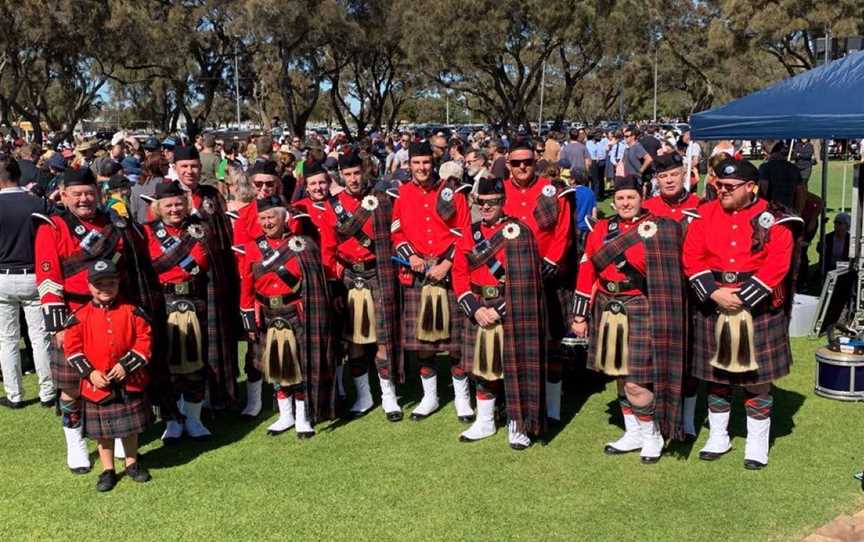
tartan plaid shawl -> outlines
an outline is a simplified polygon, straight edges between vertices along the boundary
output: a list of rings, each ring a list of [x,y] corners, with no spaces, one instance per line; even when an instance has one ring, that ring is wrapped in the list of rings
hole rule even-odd
[[[538,198],[533,214],[538,226],[542,230],[547,230],[555,227],[558,220],[558,198],[559,188],[547,179],[539,176],[535,182],[544,183],[548,184],[556,189],[554,195],[550,196],[541,193]]]
[[[304,350],[303,384],[306,397],[305,403],[309,419],[314,423],[335,418],[335,357],[331,355],[332,337],[328,293],[318,246],[313,240],[307,237],[299,237],[305,241],[305,248],[297,254],[303,277],[302,292],[302,313],[301,317],[305,330],[305,344],[297,346]]]
[[[640,241],[645,244],[646,261],[647,297],[649,302],[651,318],[652,365],[654,374],[655,418],[664,437],[679,440],[684,438],[682,422],[681,402],[683,373],[686,351],[686,331],[684,295],[680,262],[681,246],[681,231],[676,221],[649,215],[640,225],[606,243],[591,259],[596,269],[601,270],[614,263],[619,254]],[[656,233],[646,239],[638,233],[649,221],[657,225]]]
[[[789,269],[779,287],[774,289],[771,302],[776,306],[782,307],[787,316],[791,315],[794,298],[795,285],[797,281],[799,268],[801,247],[798,242],[803,234],[804,226],[803,221],[789,208],[778,202],[769,202],[766,211],[774,216],[775,222],[784,221],[782,226],[777,223],[776,227],[787,227],[791,232],[793,239],[793,247]],[[751,225],[753,232],[751,243],[751,251],[755,253],[761,251],[770,238],[770,231],[774,226],[767,228],[762,227],[759,223],[760,214],[751,219]]]
[[[373,213],[374,241],[378,280],[384,306],[375,308],[376,312],[382,312],[386,325],[383,333],[378,333],[378,343],[384,345],[390,368],[391,379],[395,382],[403,383],[405,379],[404,368],[404,355],[401,348],[400,325],[401,308],[399,303],[398,270],[392,259],[393,251],[390,235],[390,231],[392,220],[392,201],[389,195],[384,191],[375,190],[373,193],[380,203]]]
[[[167,420],[180,418],[167,361],[167,316],[165,310],[165,301],[158,277],[153,267],[149,254],[146,238],[136,225],[130,222],[130,226],[124,229],[123,239],[125,270],[124,293],[132,304],[142,308],[148,314],[152,335],[152,349],[150,361],[146,367],[151,377],[146,392],[152,405],[158,406],[161,418]]]
[[[505,299],[507,306],[507,313],[503,323],[505,335],[503,358],[506,405],[508,417],[515,422],[519,431],[536,435],[543,432],[545,423],[544,408],[545,403],[544,394],[546,347],[546,317],[539,255],[536,242],[530,227],[512,218],[508,223],[518,225],[521,234],[513,240],[507,240],[505,247],[506,273]]]

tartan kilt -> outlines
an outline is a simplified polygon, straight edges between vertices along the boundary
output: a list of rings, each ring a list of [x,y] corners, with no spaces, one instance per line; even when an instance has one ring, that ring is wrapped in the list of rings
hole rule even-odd
[[[125,401],[117,400],[104,405],[101,405],[82,399],[82,425],[84,433],[89,439],[104,439],[123,438],[139,434],[145,430],[151,422],[152,411],[145,393],[130,393],[126,395]]]
[[[263,329],[259,330],[257,342],[255,344],[256,356],[255,360],[256,368],[263,372],[264,370],[263,363],[268,325],[271,319],[276,317],[280,317],[288,321],[291,328],[294,333],[297,346],[297,359],[303,381],[304,383],[307,377],[305,373],[306,363],[306,349],[302,347],[305,343],[306,331],[302,321],[298,303],[290,306],[279,309],[271,309],[262,305],[261,312],[263,325]]]
[[[547,335],[557,343],[569,332],[569,325],[570,317],[569,313],[573,303],[573,289],[564,285],[558,280],[547,281],[544,289],[547,314]]]
[[[392,340],[389,327],[385,317],[386,311],[380,309],[385,306],[376,270],[359,273],[346,268],[343,277],[343,283],[347,291],[353,288],[354,281],[358,279],[362,280],[370,290],[375,308],[374,312],[375,316],[376,336],[379,343]],[[338,342],[343,341],[344,330],[350,329],[354,324],[345,314],[343,325],[338,331],[337,336]]]
[[[711,367],[710,361],[716,350],[715,328],[717,320],[717,315],[713,303],[707,306],[703,305],[693,310],[693,355],[691,375],[701,380],[728,385],[753,385],[769,383],[789,374],[792,360],[791,348],[788,333],[789,320],[782,308],[765,311],[753,316],[754,345],[757,356],[758,370],[745,373],[732,373]]]
[[[625,305],[628,318],[628,375],[623,377],[626,381],[640,384],[647,383],[653,383],[655,377],[652,360],[651,327],[651,315],[648,300],[644,295],[630,296],[612,296],[598,290],[595,296],[592,308],[592,322],[590,327],[589,344],[587,359],[587,368],[596,371],[595,364],[595,359],[598,346],[599,325],[602,314],[602,309],[610,300],[615,300]]]
[[[445,341],[429,342],[417,340],[417,333],[421,295],[421,287],[410,287],[402,285],[402,311],[401,328],[404,351],[412,351],[422,353],[428,353],[447,352],[456,359],[460,359],[463,339],[464,312],[458,306],[451,287],[447,289],[447,295],[450,307],[450,339]]]
[[[62,391],[72,391],[74,396],[79,390],[81,378],[78,373],[72,366],[68,364],[62,350],[57,348],[51,340],[49,348],[50,366],[52,378],[55,388]]]
[[[465,316],[461,308],[456,316],[463,320],[462,343],[461,349],[462,357],[460,367],[467,373],[471,373],[473,366],[474,351],[478,326],[472,319]],[[493,307],[500,306],[504,301],[504,297],[500,296],[492,299],[477,298],[483,307]],[[509,340],[505,335],[505,342]]]

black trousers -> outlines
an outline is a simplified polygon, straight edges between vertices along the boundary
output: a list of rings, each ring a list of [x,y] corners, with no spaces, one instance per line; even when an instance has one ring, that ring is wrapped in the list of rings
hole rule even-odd
[[[604,175],[605,177],[606,160],[596,160],[592,162],[589,173],[592,189],[598,201],[604,198],[605,187],[605,182]]]

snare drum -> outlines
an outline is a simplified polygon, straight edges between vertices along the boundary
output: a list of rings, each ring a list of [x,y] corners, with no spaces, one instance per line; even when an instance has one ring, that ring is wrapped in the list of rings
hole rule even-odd
[[[825,347],[820,347],[816,352],[816,379],[815,394],[832,399],[848,401],[864,401],[864,355],[837,352]]]

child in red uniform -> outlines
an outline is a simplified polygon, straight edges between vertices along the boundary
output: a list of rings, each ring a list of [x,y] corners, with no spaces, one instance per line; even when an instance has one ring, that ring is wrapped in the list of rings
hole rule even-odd
[[[83,306],[66,322],[64,349],[67,361],[81,376],[80,394],[83,399],[83,429],[86,436],[97,441],[99,454],[103,469],[97,483],[97,492],[109,491],[118,483],[114,467],[114,438],[121,438],[125,452],[125,474],[137,482],[150,481],[150,473],[137,462],[138,436],[150,422],[150,406],[144,391],[150,378],[145,367],[149,361],[151,353],[151,328],[142,310],[117,299],[120,277],[116,266],[111,260],[98,260],[89,268],[88,285],[93,301]]]

